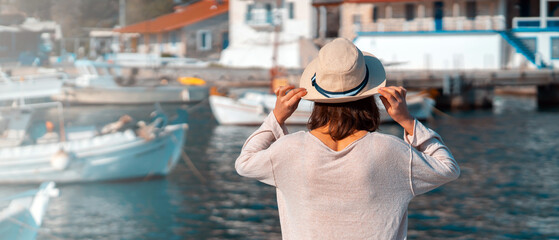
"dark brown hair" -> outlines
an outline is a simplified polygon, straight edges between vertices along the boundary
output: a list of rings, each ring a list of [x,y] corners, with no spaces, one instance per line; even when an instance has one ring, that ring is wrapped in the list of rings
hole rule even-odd
[[[324,126],[329,124],[329,134],[333,140],[341,140],[354,133],[355,131],[364,130],[371,132],[377,130],[380,122],[379,110],[373,96],[356,101],[343,103],[314,103],[314,107],[307,126],[311,130]]]

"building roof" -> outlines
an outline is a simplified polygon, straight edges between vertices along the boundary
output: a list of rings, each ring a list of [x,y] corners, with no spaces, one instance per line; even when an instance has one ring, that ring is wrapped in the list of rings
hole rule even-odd
[[[189,5],[177,7],[175,12],[168,14],[149,20],[137,23],[113,30],[113,31],[124,33],[158,33],[170,31],[178,29],[228,12],[229,8],[229,0],[202,0],[200,1]]]

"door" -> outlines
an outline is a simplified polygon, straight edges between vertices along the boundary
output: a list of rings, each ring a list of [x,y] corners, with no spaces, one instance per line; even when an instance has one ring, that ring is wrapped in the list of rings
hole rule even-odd
[[[444,17],[443,10],[443,2],[441,1],[436,1],[438,2],[434,2],[434,7],[433,14],[434,12],[435,29],[436,31],[440,31],[443,30],[443,15]]]
[[[222,50],[227,48],[229,44],[229,37],[228,32],[222,32]]]

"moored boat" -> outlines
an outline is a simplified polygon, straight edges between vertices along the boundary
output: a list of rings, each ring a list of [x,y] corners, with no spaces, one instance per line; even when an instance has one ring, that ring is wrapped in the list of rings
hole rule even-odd
[[[209,97],[212,113],[219,124],[228,125],[257,125],[261,124],[266,116],[274,109],[276,97],[275,95],[262,92],[249,91],[242,94],[239,98],[235,98],[223,96],[212,95]],[[435,101],[421,94],[410,94],[407,98],[407,102],[410,113],[417,119],[423,120],[431,117]],[[312,102],[302,99],[299,104],[298,108],[286,122],[286,124],[303,125],[307,123],[312,112],[313,104]],[[380,111],[381,122],[388,122],[393,121],[386,111],[379,98],[375,98]]]
[[[53,100],[64,102],[86,104],[131,104],[166,103],[196,102],[201,101],[208,96],[208,88],[204,85],[183,85],[165,80],[165,84],[156,83],[155,85],[137,84],[134,75],[126,79],[118,75],[120,71],[119,66],[111,64],[95,62],[84,60],[75,61],[75,65],[80,74],[73,82],[68,82],[62,89],[60,94],[53,95]]]
[[[61,142],[2,148],[0,150],[0,183],[31,183],[47,181],[66,182],[86,182],[148,177],[168,174],[178,162],[184,141],[184,134],[187,124],[175,124],[166,126],[155,132],[152,138],[148,139],[141,137],[130,129],[120,132],[116,132],[83,139],[72,140]]]
[[[58,94],[61,90],[63,82],[67,80],[66,74],[62,73],[49,73],[36,75],[18,76],[9,76],[2,72],[0,72],[0,102],[7,102],[8,104],[15,99],[22,101],[26,99],[36,99],[47,98],[54,94]]]
[[[46,182],[41,184],[40,188],[36,190],[32,190],[0,199],[0,201],[10,201],[9,205],[0,212],[0,239],[31,240],[35,238],[41,226],[50,198],[58,196],[59,192],[55,186],[54,182]]]

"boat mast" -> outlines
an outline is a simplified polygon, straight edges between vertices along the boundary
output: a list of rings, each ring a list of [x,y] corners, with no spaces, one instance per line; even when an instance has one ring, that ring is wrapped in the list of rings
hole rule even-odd
[[[274,82],[276,78],[282,75],[280,68],[278,65],[278,54],[280,37],[280,33],[282,29],[282,17],[280,9],[282,5],[282,0],[276,0],[276,9],[273,20],[272,24],[274,24],[274,30],[273,49],[272,62],[272,66],[270,70],[270,86],[271,92],[274,92]]]

